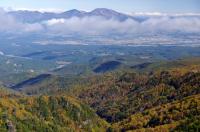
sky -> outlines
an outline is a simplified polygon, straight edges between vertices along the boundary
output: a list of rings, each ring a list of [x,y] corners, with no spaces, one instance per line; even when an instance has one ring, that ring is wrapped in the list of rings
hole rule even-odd
[[[86,11],[90,11],[96,8],[106,8],[113,9],[118,11],[127,13],[140,12],[152,12],[173,13],[200,13],[200,0],[39,0],[0,0],[0,7],[2,7],[8,9],[22,9],[50,11],[64,11],[72,9],[77,9]]]

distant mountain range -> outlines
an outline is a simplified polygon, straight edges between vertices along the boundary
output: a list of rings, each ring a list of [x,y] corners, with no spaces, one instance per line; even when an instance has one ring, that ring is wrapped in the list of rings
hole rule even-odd
[[[144,14],[130,15],[118,12],[110,9],[102,8],[99,8],[95,9],[90,12],[82,11],[75,9],[67,11],[60,13],[50,12],[46,12],[32,11],[24,10],[12,11],[8,12],[9,14],[13,16],[19,20],[23,22],[27,22],[32,23],[44,21],[52,19],[68,19],[73,17],[77,17],[79,18],[95,16],[102,17],[106,19],[112,19],[122,21],[124,21],[128,19],[132,19],[141,22],[150,18],[151,17],[159,17],[166,16],[166,14],[152,15],[154,14]],[[190,14],[185,15],[183,14],[179,15],[175,14],[177,15],[170,15],[168,16],[172,18],[175,17],[200,17],[200,15]]]
[[[117,12],[116,11],[104,8],[99,8],[90,12],[80,11],[75,9],[60,13],[47,12],[31,11],[12,11],[8,13],[13,16],[19,20],[23,21],[24,22],[28,22],[33,23],[47,20],[54,19],[62,19],[60,18],[68,19],[74,17],[80,17],[78,18],[85,17],[95,16],[102,17],[108,19],[113,19],[117,20],[122,21],[129,19],[136,19],[132,16]]]

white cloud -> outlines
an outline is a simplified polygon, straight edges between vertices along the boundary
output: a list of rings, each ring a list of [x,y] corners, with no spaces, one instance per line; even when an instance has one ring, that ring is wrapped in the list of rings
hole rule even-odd
[[[106,34],[110,33],[131,34],[136,33],[161,32],[159,31],[166,32],[177,32],[177,31],[181,32],[185,32],[200,33],[200,18],[196,18],[194,17],[190,18],[186,17],[182,17],[172,18],[167,16],[156,18],[152,18],[148,19],[143,22],[139,22],[131,19],[127,19],[127,20],[122,22],[115,20],[112,19],[108,20],[101,17],[97,17],[91,16],[93,17],[89,17],[79,18],[75,17],[68,19],[54,19],[44,22],[46,25],[48,30],[59,33],[70,33],[91,34]]]
[[[154,12],[134,12],[130,13],[126,13],[132,16],[145,16],[149,17],[147,16],[151,17],[152,15],[152,17],[167,16],[175,16],[173,17],[178,16],[183,16],[181,17],[186,16],[200,16],[200,13],[170,13],[172,14],[168,13]]]
[[[130,13],[130,15],[135,16],[166,16],[169,14],[157,12],[132,12],[134,13]]]
[[[152,18],[147,20],[141,24],[141,28],[144,30],[150,31],[154,31],[154,32],[158,31],[173,32],[178,32],[176,31],[183,32],[191,32],[195,33],[199,32],[200,34],[200,19],[198,18],[193,18],[195,17],[190,18],[186,17],[174,18],[166,17],[163,17],[159,18]]]
[[[24,24],[24,30],[23,31],[27,32],[31,32],[42,31],[43,30],[43,26],[42,25],[38,23],[33,23],[35,24]]]
[[[73,33],[91,34],[95,34],[112,33],[130,33],[130,28],[132,28],[136,29],[139,23],[138,23],[133,20],[127,20],[123,22],[118,21],[110,19],[111,20],[107,20],[101,17],[86,17],[82,18],[72,17],[74,18],[66,19],[53,19],[45,22],[49,30],[54,32]]]
[[[27,23],[22,23],[18,21],[14,18],[6,13],[3,9],[0,9],[0,32],[10,32],[14,33],[27,32],[31,32],[38,31],[43,29],[42,25],[38,23],[31,24]]]
[[[57,24],[61,24],[65,23],[66,20],[64,19],[52,19],[45,22],[48,26],[51,26]]]

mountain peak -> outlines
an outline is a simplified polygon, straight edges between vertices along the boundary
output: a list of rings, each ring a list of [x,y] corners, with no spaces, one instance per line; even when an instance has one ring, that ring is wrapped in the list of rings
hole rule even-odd
[[[107,19],[114,19],[118,20],[123,21],[129,18],[131,16],[125,15],[127,14],[120,13],[111,9],[103,8],[98,8],[94,10],[89,13],[91,16],[99,16],[103,17]]]
[[[76,9],[71,9],[73,10],[66,11],[61,14],[74,14],[72,15],[76,14],[79,14],[83,12],[84,11],[80,11]]]
[[[76,9],[73,9],[65,12],[77,13],[79,13],[83,12]]]
[[[101,14],[112,13],[118,13],[115,11],[110,9],[104,8],[97,8],[92,11],[91,12],[91,13],[96,14],[100,14],[103,15]]]
[[[84,16],[82,15],[86,12],[82,11],[80,11],[76,9],[72,9],[72,10],[67,11],[60,14],[61,17],[65,18],[69,18],[74,16],[79,17]]]

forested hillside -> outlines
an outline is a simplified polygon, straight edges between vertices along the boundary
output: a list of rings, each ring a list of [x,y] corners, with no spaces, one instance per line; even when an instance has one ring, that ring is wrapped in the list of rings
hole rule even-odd
[[[181,60],[170,62],[161,62],[149,64],[141,69],[136,68],[124,70],[119,69],[112,72],[108,72],[99,74],[95,74],[70,77],[63,76],[49,75],[45,78],[41,78],[42,75],[32,78],[21,83],[13,90],[6,88],[1,88],[0,97],[0,131],[52,131],[56,132],[71,131],[88,131],[107,132],[130,131],[185,131],[198,131],[200,128],[200,69],[199,59],[192,60]]]
[[[167,70],[155,70],[152,72],[143,73],[131,72],[121,72],[109,73],[102,75],[90,78],[88,83],[84,85],[81,84],[73,86],[76,88],[71,89],[73,94],[78,98],[88,104],[95,109],[97,114],[102,118],[113,124],[113,127],[108,130],[112,130],[113,129],[118,131],[135,130],[141,129],[141,131],[145,129],[160,130],[166,131],[178,129],[179,130],[191,129],[195,131],[199,129],[200,126],[199,121],[200,107],[199,109],[200,95],[200,68],[198,64],[191,64],[193,65],[182,66],[182,68],[171,68]],[[189,121],[188,126],[184,127],[183,123],[187,124]]]
[[[170,130],[177,131],[198,131],[200,126],[200,94],[192,96],[190,96],[174,102],[161,105],[155,107],[141,112],[139,112],[130,116],[126,119],[122,121],[113,124],[111,129],[110,127],[109,130],[122,131],[134,130],[139,131],[147,131],[145,130],[152,131],[172,131]]]
[[[71,131],[105,131],[108,126],[108,124],[97,116],[92,109],[73,98],[68,96],[37,96],[39,97],[18,96],[16,95],[15,97],[13,93],[8,93],[8,91],[1,91],[0,104],[0,132],[14,131],[21,132],[21,131],[25,132],[32,131],[52,131],[56,132]]]

